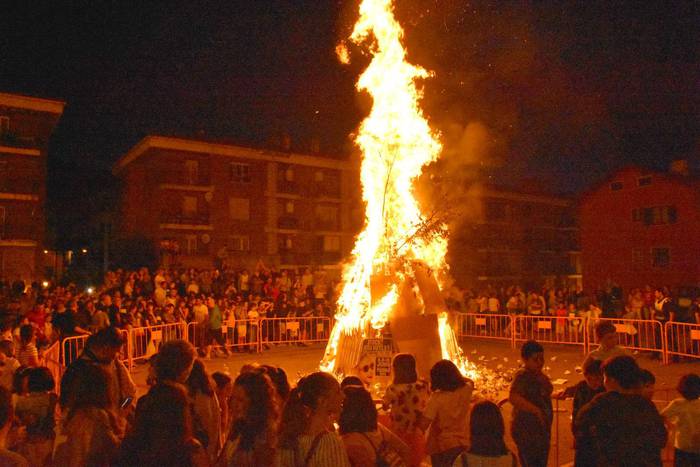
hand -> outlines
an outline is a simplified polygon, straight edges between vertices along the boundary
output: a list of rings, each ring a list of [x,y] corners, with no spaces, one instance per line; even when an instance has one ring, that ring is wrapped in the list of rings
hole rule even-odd
[[[560,389],[552,394],[552,398],[561,400],[566,399],[565,391],[564,389]]]

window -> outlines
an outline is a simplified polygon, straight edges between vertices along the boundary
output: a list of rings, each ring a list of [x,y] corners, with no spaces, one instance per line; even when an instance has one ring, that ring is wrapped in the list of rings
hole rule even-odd
[[[324,172],[321,170],[317,170],[314,175],[314,178],[315,182],[323,182],[324,178]]]
[[[292,236],[290,235],[280,235],[278,238],[278,247],[280,251],[285,252],[292,250],[294,242]]]
[[[646,176],[638,178],[638,186],[641,187],[651,185],[652,181],[652,177],[650,176]]]
[[[234,220],[246,221],[250,220],[250,200],[246,198],[240,198],[230,197],[229,200],[229,210],[230,218]]]
[[[196,216],[197,212],[197,197],[193,196],[184,196],[182,204],[182,212],[183,216],[188,217],[192,217]]]
[[[197,184],[199,179],[199,165],[198,161],[194,160],[186,160],[185,163],[185,182],[190,185]]]
[[[181,249],[188,255],[196,255],[198,251],[198,244],[196,235],[187,235],[184,239],[184,248]]]
[[[675,206],[655,206],[657,207],[643,208],[642,211],[642,218],[645,225],[653,225],[672,224],[677,221],[677,212]]]
[[[230,163],[230,181],[238,183],[248,183],[251,181],[250,174],[250,164],[240,163]]]
[[[289,167],[285,170],[284,175],[284,180],[288,182],[290,182],[294,181],[294,169],[291,167]]]
[[[294,202],[292,201],[287,201],[285,204],[285,213],[288,214],[293,214],[295,210]]]
[[[237,235],[229,237],[228,248],[229,250],[234,251],[244,252],[250,250],[250,240],[248,236]]]
[[[670,254],[668,248],[652,248],[652,267],[667,267],[670,263]]]
[[[624,186],[623,182],[618,181],[610,183],[610,187],[611,191],[618,191],[622,190]]]
[[[324,252],[336,252],[340,251],[340,236],[331,236],[325,235],[327,236],[323,236],[323,243],[322,247]]]
[[[326,206],[320,205],[316,207],[316,217],[318,222],[322,228],[336,228],[338,221],[338,207],[334,206]]]
[[[4,135],[10,132],[10,121],[9,117],[5,116],[0,116],[0,136]]]

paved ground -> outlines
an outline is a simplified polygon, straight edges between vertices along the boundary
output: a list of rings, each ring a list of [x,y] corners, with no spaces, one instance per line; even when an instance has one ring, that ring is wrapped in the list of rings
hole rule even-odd
[[[325,346],[314,345],[308,347],[286,346],[275,347],[260,354],[235,354],[227,358],[214,358],[205,361],[209,371],[225,371],[235,376],[243,365],[255,362],[279,366],[285,369],[292,383],[302,375],[316,370]],[[517,368],[519,358],[517,349],[512,349],[508,342],[477,339],[463,341],[462,347],[469,358],[481,366],[497,371]],[[545,370],[555,384],[555,390],[580,381],[582,377],[577,369],[582,363],[584,355],[581,347],[553,346],[545,346]],[[637,354],[639,365],[653,372],[657,378],[657,397],[659,406],[664,406],[666,401],[676,396],[673,389],[681,375],[691,372],[700,373],[700,360],[663,365],[659,360],[654,360],[645,355]],[[553,446],[549,465],[564,465],[573,460],[572,439],[570,428],[571,406],[570,401],[561,401],[553,429]],[[142,365],[134,369],[134,377],[142,393],[147,389],[145,383],[146,371]],[[510,415],[510,407],[507,403],[503,408],[507,423]],[[558,432],[558,456],[555,447],[557,441]]]

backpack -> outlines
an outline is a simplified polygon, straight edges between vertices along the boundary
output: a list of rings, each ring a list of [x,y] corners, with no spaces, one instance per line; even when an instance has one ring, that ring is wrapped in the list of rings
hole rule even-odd
[[[406,467],[406,464],[400,455],[384,438],[384,433],[379,429],[382,439],[382,440],[377,447],[365,433],[359,433],[365,437],[374,450],[376,459],[375,463],[376,467]]]

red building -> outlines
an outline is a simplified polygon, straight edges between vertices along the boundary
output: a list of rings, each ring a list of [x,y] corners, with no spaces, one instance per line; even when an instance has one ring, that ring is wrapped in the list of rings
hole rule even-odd
[[[65,106],[65,102],[4,93],[0,93],[0,277],[4,280],[35,280],[45,276],[44,264],[49,265],[56,261],[44,261],[55,253],[44,250],[45,234],[46,163],[49,138]]]
[[[700,274],[700,180],[688,175],[687,164],[680,162],[674,165],[669,173],[652,172],[638,167],[630,167],[622,169],[582,197],[579,205],[584,287],[590,290],[601,289],[614,284],[622,287],[625,293],[632,288],[647,285],[666,285],[672,287],[698,284]]]
[[[350,251],[363,219],[359,198],[360,192],[357,168],[346,160],[305,154],[255,149],[220,143],[159,136],[147,136],[117,162],[112,171],[122,180],[122,193],[118,217],[117,238],[140,238],[154,244],[160,264],[190,267],[210,267],[218,263],[252,267],[260,260],[267,264],[282,267],[323,266],[335,267]]]

